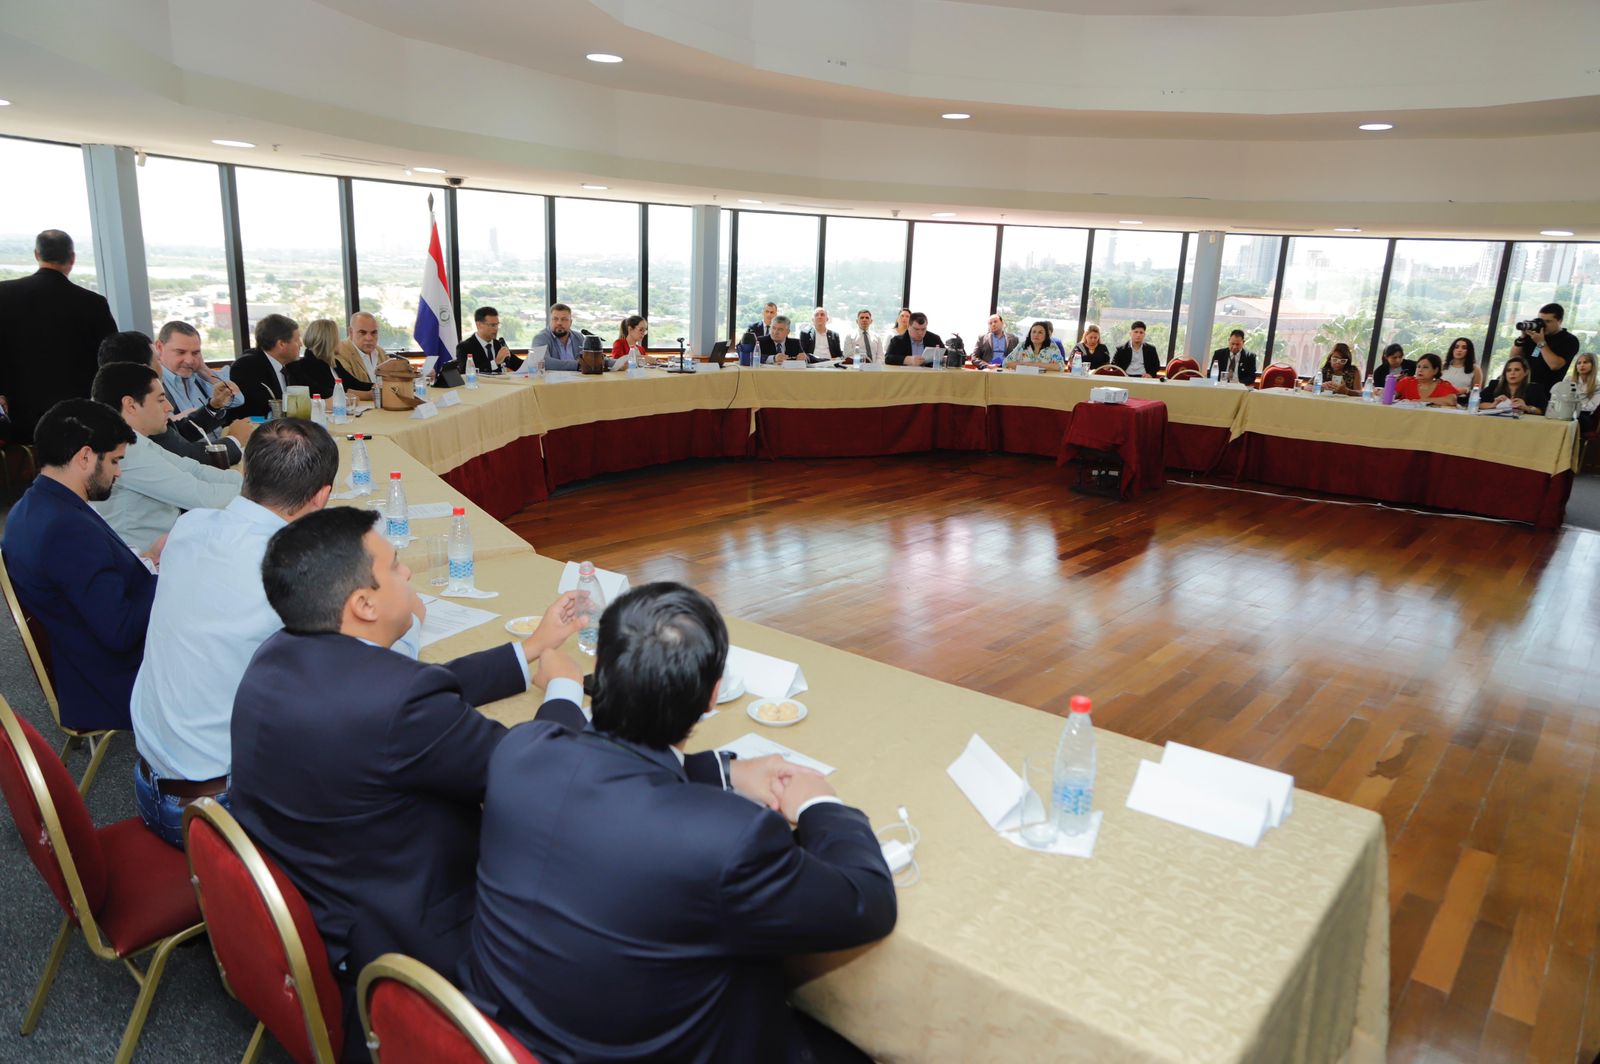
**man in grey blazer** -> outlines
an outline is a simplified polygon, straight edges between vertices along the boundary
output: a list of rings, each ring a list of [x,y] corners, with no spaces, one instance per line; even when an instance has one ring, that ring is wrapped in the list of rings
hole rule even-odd
[[[997,358],[1002,359],[1019,345],[1020,339],[1018,335],[1007,330],[1002,316],[997,313],[989,316],[986,333],[975,343],[972,356],[977,363],[984,364],[993,363]]]

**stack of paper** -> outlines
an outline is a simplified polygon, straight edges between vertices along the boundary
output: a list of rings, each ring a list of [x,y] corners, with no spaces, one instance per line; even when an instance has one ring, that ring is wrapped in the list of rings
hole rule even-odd
[[[1007,841],[1027,849],[1067,856],[1091,857],[1104,813],[1097,811],[1092,814],[1090,830],[1075,836],[1059,835],[1049,847],[1033,847],[1019,836],[1024,803],[1031,796],[1025,792],[1023,781],[980,736],[974,734],[962,754],[947,769],[947,773],[972,803],[987,823]]]
[[[784,699],[792,697],[808,689],[804,676],[798,664],[736,646],[730,646],[725,675],[737,676],[744,681],[746,691],[762,698]]]
[[[794,764],[814,770],[825,776],[832,774],[835,770],[833,766],[799,753],[795,750],[754,733],[748,733],[722,746],[718,750],[736,754],[740,759],[750,759],[775,754]]]
[[[419,644],[424,647],[455,635],[497,618],[496,613],[445,601],[432,596],[422,595],[422,599],[427,607]]]
[[[1278,826],[1292,810],[1293,776],[1176,743],[1167,743],[1161,763],[1142,761],[1126,804],[1129,808],[1252,847],[1257,845],[1267,829]]]

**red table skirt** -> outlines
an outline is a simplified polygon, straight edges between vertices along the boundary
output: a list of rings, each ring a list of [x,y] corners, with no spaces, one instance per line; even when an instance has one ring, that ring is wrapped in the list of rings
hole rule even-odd
[[[920,452],[939,449],[982,451],[986,449],[986,408],[951,404],[923,404],[861,409],[765,409],[757,411],[757,451],[763,458],[802,457],[859,457]]]
[[[997,406],[989,408],[988,427],[988,450],[1004,453],[1057,457],[1072,417],[1071,412],[1052,409],[1011,406]],[[1164,464],[1166,468],[1201,473],[1213,471],[1222,460],[1229,444],[1229,430],[1223,428],[1176,423],[1169,420],[1166,430]]]
[[[1065,464],[1081,451],[1115,452],[1122,459],[1121,492],[1124,499],[1161,488],[1165,481],[1164,461],[1168,418],[1166,404],[1160,401],[1129,399],[1125,404],[1081,403],[1075,407],[1058,455],[1058,464]]]
[[[1246,433],[1238,443],[1242,445],[1239,476],[1275,486],[1306,489],[1395,503],[1404,503],[1529,523],[1544,530],[1560,527],[1573,478],[1570,471],[1555,475],[1456,456],[1427,452],[1308,441]]]
[[[751,454],[750,413],[747,409],[699,410],[583,424],[554,430],[544,436],[544,484],[551,492],[562,485],[602,475],[695,458],[743,458]]]
[[[540,436],[526,436],[502,447],[475,457],[442,475],[442,479],[497,519],[502,521],[529,505],[546,500],[548,495],[543,469]]]

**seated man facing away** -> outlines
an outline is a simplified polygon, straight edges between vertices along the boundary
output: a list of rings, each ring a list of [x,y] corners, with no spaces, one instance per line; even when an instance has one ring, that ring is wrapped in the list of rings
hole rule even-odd
[[[127,448],[120,475],[107,500],[93,504],[106,521],[134,550],[145,551],[160,537],[169,532],[182,511],[200,508],[221,508],[237,497],[243,480],[237,471],[221,470],[169,452],[151,440],[151,436],[167,431],[168,404],[159,374],[149,367],[128,363],[110,363],[99,369],[92,387],[92,398],[118,412],[135,434],[135,442]]]
[[[921,366],[926,364],[924,357],[924,350],[942,348],[944,344],[942,338],[928,330],[928,319],[924,313],[916,312],[910,315],[905,333],[891,337],[886,348],[885,361],[887,365],[900,365]]]
[[[140,662],[157,581],[151,570],[88,505],[107,498],[120,471],[120,462],[136,434],[112,409],[88,399],[67,399],[53,406],[39,419],[34,433],[39,475],[6,517],[3,540],[4,561],[23,606],[41,622],[50,644],[63,725],[82,729],[129,728],[129,697]]]
[[[243,492],[223,509],[194,510],[178,518],[162,552],[162,573],[150,617],[149,638],[132,694],[132,722],[138,753],[134,779],[136,804],[145,823],[166,842],[182,847],[182,810],[197,797],[210,796],[229,806],[228,778],[232,765],[230,725],[236,691],[247,666],[260,644],[283,626],[266,598],[260,567],[270,536],[298,517],[324,509],[339,467],[339,450],[326,429],[305,420],[283,419],[266,424],[253,435],[245,451]],[[395,647],[415,659],[416,649],[403,641]]]
[[[714,706],[728,650],[728,632],[713,603],[681,584],[655,583],[627,592],[607,608],[600,623],[591,731],[530,727],[514,729],[491,757],[480,850],[477,909],[462,985],[480,1006],[545,1061],[765,1062],[867,1059],[838,1035],[789,1008],[781,960],[786,955],[845,949],[872,942],[891,932],[897,916],[895,888],[866,815],[841,803],[823,776],[791,765],[771,785],[775,809],[706,787],[686,786],[683,747],[701,714]]]

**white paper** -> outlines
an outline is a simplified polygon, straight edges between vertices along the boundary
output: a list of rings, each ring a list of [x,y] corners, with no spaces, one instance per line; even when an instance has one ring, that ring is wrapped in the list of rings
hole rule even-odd
[[[408,504],[407,511],[409,520],[422,520],[452,517],[453,504],[448,502],[434,502],[432,503]]]
[[[990,826],[1000,832],[1020,827],[1023,785],[1021,777],[1004,762],[980,736],[974,734],[961,755],[947,767],[947,773]]]
[[[607,606],[630,589],[630,585],[625,575],[596,567],[595,573]],[[557,595],[576,589],[579,576],[579,562],[568,561],[558,584]]]
[[[432,401],[425,401],[411,411],[410,419],[427,419],[438,415],[438,408]]]
[[[737,675],[743,678],[746,692],[762,698],[784,699],[792,697],[809,689],[799,664],[736,646],[730,646],[725,673]]]
[[[734,753],[741,759],[751,759],[776,754],[794,764],[813,769],[825,776],[830,775],[835,771],[834,767],[752,732],[721,746],[718,750]]]
[[[1253,847],[1258,844],[1267,827],[1269,805],[1265,799],[1252,803],[1225,796],[1190,782],[1178,773],[1148,760],[1141,761],[1136,779],[1126,802],[1128,808],[1212,835]]]
[[[884,370],[884,364],[880,362],[867,362],[859,365],[859,370],[865,372],[880,372]]]
[[[1034,846],[1023,839],[1019,830],[1001,831],[999,836],[1016,846],[1038,853],[1085,858],[1092,857],[1104,813],[1095,810],[1091,815],[1089,830],[1075,836],[1058,833],[1050,845],[1043,847]]]
[[[1268,827],[1278,827],[1292,810],[1294,779],[1291,775],[1175,742],[1167,742],[1161,763],[1164,770],[1174,772],[1187,781],[1221,795],[1252,803],[1265,800],[1269,807]]]
[[[427,607],[419,645],[425,647],[496,619],[498,615],[488,611],[441,600],[429,595],[420,596]]]
[[[803,358],[798,360],[793,359],[784,361],[780,364],[780,368],[784,370],[802,370],[807,368],[807,363]]]
[[[1013,368],[1012,372],[1024,375],[1040,375],[1042,371],[1041,367],[1030,365],[1018,365]]]
[[[545,383],[549,383],[553,384],[580,380],[583,375],[577,371],[548,371],[542,379]]]
[[[445,408],[460,405],[461,399],[456,390],[452,389],[444,392],[436,402],[436,405],[441,408]]]
[[[470,588],[462,591],[440,591],[442,597],[473,599],[486,599],[498,597],[499,592],[474,588]]]

